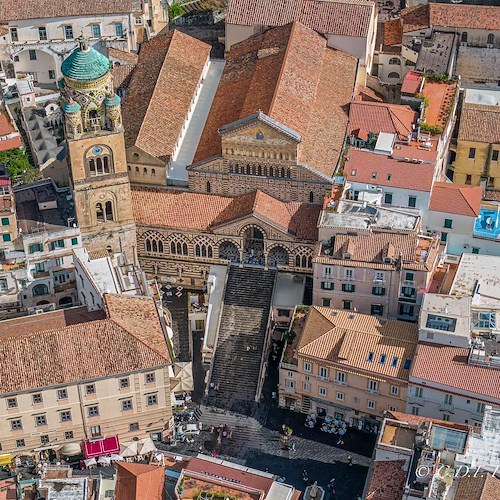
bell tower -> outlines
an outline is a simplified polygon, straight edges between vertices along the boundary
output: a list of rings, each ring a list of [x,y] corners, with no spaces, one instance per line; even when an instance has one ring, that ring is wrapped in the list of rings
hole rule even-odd
[[[78,224],[81,230],[84,244],[89,252],[125,252],[132,262],[134,258],[136,243],[136,230],[132,211],[130,185],[127,167],[123,128],[121,114],[121,101],[119,96],[115,94],[109,60],[105,56],[89,46],[87,39],[79,37],[78,46],[62,63],[63,78],[59,84],[64,103],[63,108],[65,116],[65,134],[68,147],[70,174]]]

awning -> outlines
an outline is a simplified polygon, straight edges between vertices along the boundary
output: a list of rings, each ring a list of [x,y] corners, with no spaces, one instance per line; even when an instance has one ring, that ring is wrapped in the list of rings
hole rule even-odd
[[[78,455],[82,453],[80,443],[67,443],[62,446],[60,450],[60,454],[66,456],[74,456]]]
[[[119,453],[120,449],[119,441],[117,436],[110,437],[94,441],[84,441],[84,453],[86,458],[90,458],[114,453]]]
[[[11,454],[3,454],[1,455],[0,456],[0,466],[3,466],[11,464],[12,458]]]
[[[120,455],[125,458],[131,457],[135,457],[138,453],[138,442],[136,441],[131,441],[133,442],[128,442],[122,443],[121,448]]]
[[[55,451],[60,449],[61,447],[61,445],[48,445],[46,446],[33,449],[33,452],[40,452],[49,450],[53,450]]]
[[[140,440],[136,443],[138,444],[137,450],[138,448],[138,453],[139,455],[143,455],[156,450],[156,446],[155,446],[153,441],[149,438],[145,438]]]

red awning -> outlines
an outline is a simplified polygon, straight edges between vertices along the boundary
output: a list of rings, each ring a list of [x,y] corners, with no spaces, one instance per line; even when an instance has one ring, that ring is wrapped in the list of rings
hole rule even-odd
[[[113,453],[119,453],[120,449],[119,441],[117,436],[110,437],[95,441],[88,441],[84,442],[84,450],[85,458],[90,458]]]

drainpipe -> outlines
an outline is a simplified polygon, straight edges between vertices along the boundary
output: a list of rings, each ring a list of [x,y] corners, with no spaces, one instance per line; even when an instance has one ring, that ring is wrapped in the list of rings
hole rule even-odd
[[[86,426],[84,409],[82,397],[81,388],[79,384],[77,384],[77,387],[79,399],[80,413],[81,411],[83,429],[84,431],[85,439],[88,440],[88,434]]]

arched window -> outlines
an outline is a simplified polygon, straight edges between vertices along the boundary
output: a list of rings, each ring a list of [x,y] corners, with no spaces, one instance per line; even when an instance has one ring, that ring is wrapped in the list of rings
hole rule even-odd
[[[399,73],[395,72],[391,72],[388,74],[388,78],[395,78],[399,79],[400,77]]]
[[[200,242],[196,243],[194,247],[195,251],[195,255],[196,257],[207,258],[212,258],[213,256],[213,249],[210,242],[205,238]]]
[[[256,139],[259,140],[263,140],[264,138],[264,136],[262,132],[260,131],[258,131],[256,135]]]
[[[164,253],[164,247],[162,238],[160,234],[153,232],[145,235],[144,241],[145,243],[145,251],[153,253]]]
[[[211,192],[211,185],[209,181],[207,181],[206,186],[206,192],[209,193]]]
[[[105,222],[105,217],[103,208],[102,203],[97,203],[96,206],[96,214],[97,222]]]
[[[181,235],[174,235],[170,243],[170,253],[176,255],[188,255],[188,246],[187,242],[183,241],[186,239]]]
[[[131,166],[129,165],[127,166],[128,172],[131,172]]]
[[[246,174],[249,175],[250,175],[251,169],[250,165],[248,163],[246,166]]]
[[[135,173],[138,174],[139,174],[139,167],[136,166],[135,169]]]
[[[461,37],[461,41],[462,43],[466,43],[468,40],[468,33],[464,31],[463,33],[462,31]]]
[[[488,34],[487,39],[487,44],[492,45],[494,44],[494,35],[495,34],[492,33]]]
[[[274,177],[274,168],[272,165],[270,168],[270,174],[269,172],[270,177]]]
[[[312,268],[312,250],[308,248],[304,247],[300,247],[297,251],[295,259],[295,264],[297,267],[306,268]]]
[[[156,171],[155,169],[151,169],[151,176],[154,177],[156,176]]]
[[[109,174],[110,172],[110,160],[108,156],[104,156],[103,158],[104,168],[104,172],[105,174]]]
[[[281,177],[285,178],[284,177],[286,176],[285,169],[283,166],[281,169]]]
[[[105,206],[105,215],[106,221],[113,221],[114,219],[113,209],[112,202],[110,201],[106,201]]]
[[[257,174],[260,176],[262,176],[262,166],[260,165],[258,165],[257,170]]]
[[[38,284],[33,287],[32,292],[34,297],[37,296],[45,295],[49,293],[49,289],[48,289],[47,285],[43,284]]]
[[[400,65],[401,63],[399,58],[395,57],[394,57],[389,60],[389,65]]]
[[[144,176],[147,175],[147,168],[143,168],[143,174]]]
[[[291,178],[291,170],[289,167],[287,170],[287,177],[290,178]]]
[[[91,177],[96,175],[96,167],[95,158],[94,160],[93,158],[89,160],[89,169]]]
[[[309,196],[309,202],[312,203],[314,202],[314,192],[312,191],[310,191]]]

